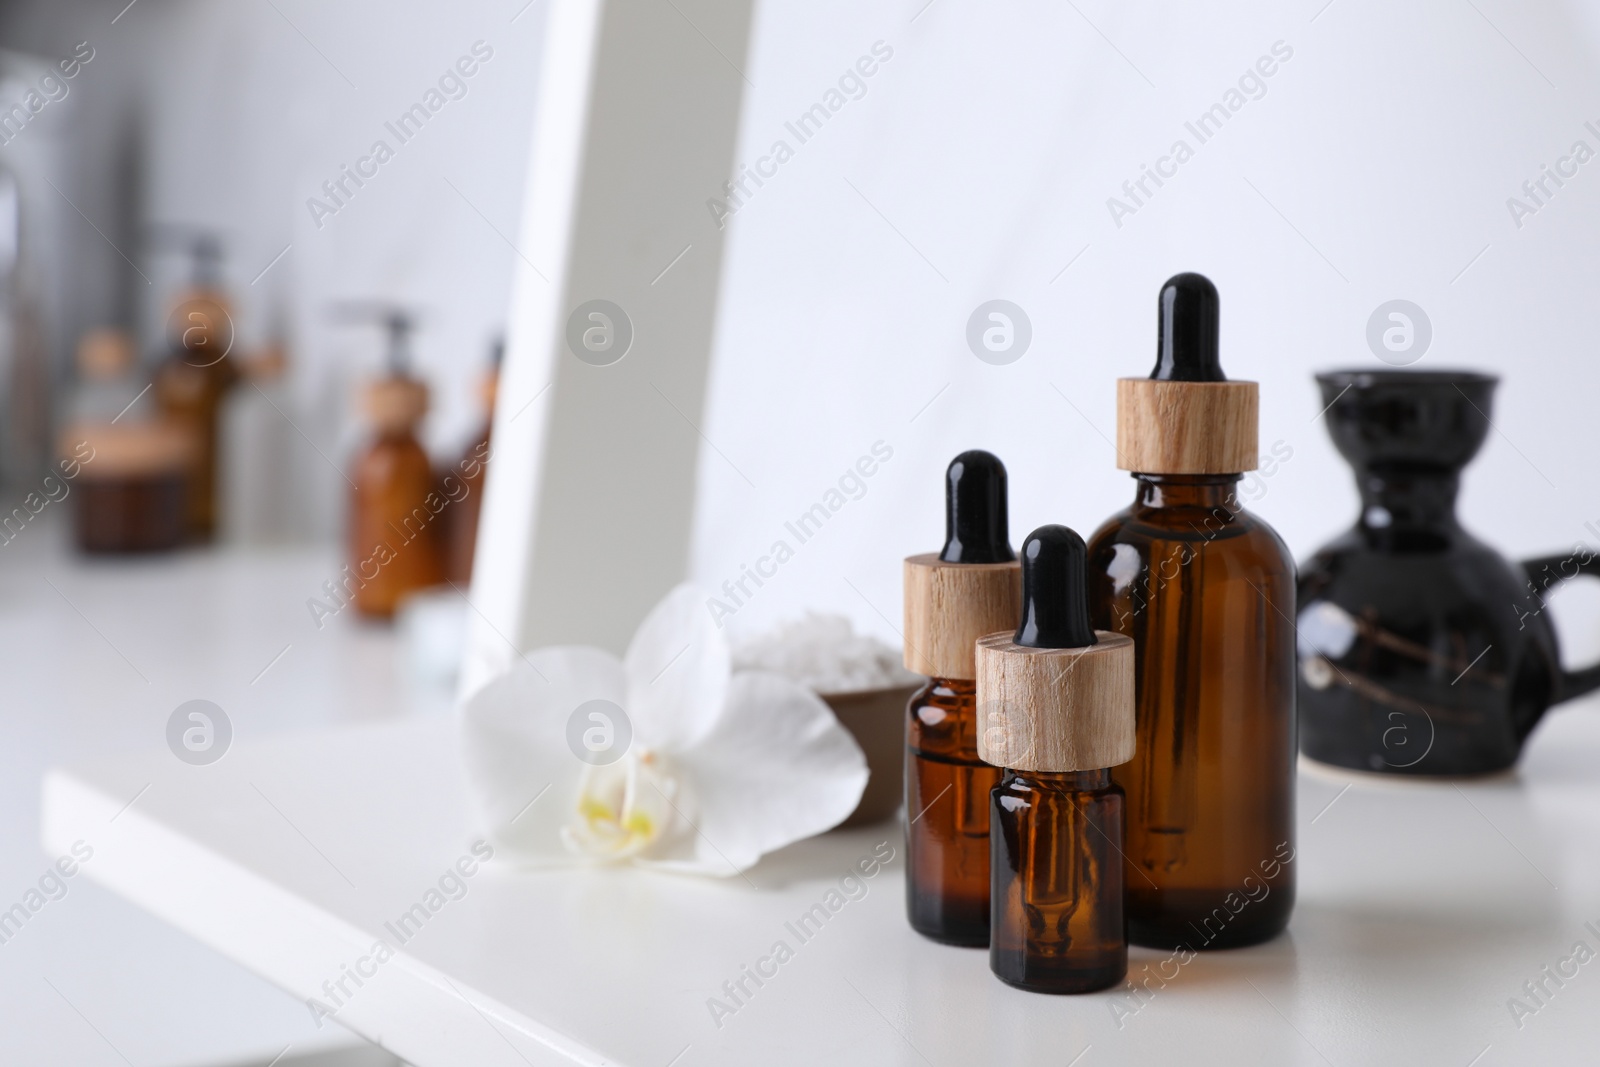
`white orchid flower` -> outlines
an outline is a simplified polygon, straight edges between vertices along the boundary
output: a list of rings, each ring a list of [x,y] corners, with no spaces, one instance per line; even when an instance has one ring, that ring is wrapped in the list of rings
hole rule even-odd
[[[470,697],[463,706],[464,752],[475,799],[498,854],[527,866],[619,860],[690,873],[729,876],[750,868],[766,853],[830,829],[854,811],[868,780],[867,761],[853,738],[814,692],[778,674],[731,671],[728,645],[709,614],[704,594],[685,584],[671,591],[640,625],[623,660],[595,647],[553,647],[535,651]]]

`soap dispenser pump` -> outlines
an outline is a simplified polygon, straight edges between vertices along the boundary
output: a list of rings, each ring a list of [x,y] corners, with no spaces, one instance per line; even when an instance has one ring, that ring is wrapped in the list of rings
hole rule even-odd
[[[373,438],[353,463],[349,545],[350,561],[346,579],[358,611],[370,617],[390,619],[406,595],[442,581],[435,518],[445,503],[433,489],[431,463],[415,432],[428,409],[428,387],[411,375],[409,343],[415,324],[413,316],[398,307],[359,309],[355,314],[379,319],[387,337],[386,374],[368,385],[363,394],[364,412],[373,429]]]

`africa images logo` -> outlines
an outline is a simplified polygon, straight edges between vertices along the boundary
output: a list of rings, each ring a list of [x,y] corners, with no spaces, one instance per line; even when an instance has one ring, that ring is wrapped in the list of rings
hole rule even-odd
[[[219,761],[230,747],[232,736],[231,722],[222,708],[210,701],[196,699],[180,705],[170,714],[166,727],[166,737],[169,748],[177,758],[190,765],[203,766]]]

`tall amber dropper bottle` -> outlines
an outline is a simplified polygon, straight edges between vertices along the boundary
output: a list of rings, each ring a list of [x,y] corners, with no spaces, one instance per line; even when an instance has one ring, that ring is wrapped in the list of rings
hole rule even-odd
[[[1242,472],[1257,467],[1257,384],[1226,379],[1218,358],[1219,298],[1210,280],[1189,272],[1169,278],[1160,292],[1158,361],[1149,378],[1118,380],[1118,466],[1134,473],[1134,504],[1106,521],[1089,542],[1090,609],[1094,626],[1133,638],[1137,668],[1137,755],[1113,773],[1127,800],[1127,899],[1129,939],[1138,945],[1195,950],[1242,946],[1270,939],[1286,927],[1294,901],[1294,564],[1283,542],[1268,525],[1242,508],[1235,491]]]
[[[979,759],[976,734],[974,646],[979,636],[1015,626],[1020,614],[1020,567],[1009,542],[1006,471],[1000,460],[985,450],[964,451],[949,464],[946,475],[946,542],[941,551],[905,559],[905,666],[930,680],[909,702],[905,775],[907,834],[907,908],[910,925],[924,936],[949,944],[978,947],[989,945],[989,792],[998,781],[1000,770]]]
[[[1109,769],[1134,757],[1134,651],[1129,637],[1090,629],[1085,587],[1085,545],[1076,531],[1052,524],[1030,533],[1022,549],[1023,615],[1019,629],[981,638],[976,650],[979,751],[984,759],[1007,769],[991,795],[991,970],[1006,983],[1041,993],[1085,993],[1121,982],[1127,970],[1122,856],[1124,798]]]

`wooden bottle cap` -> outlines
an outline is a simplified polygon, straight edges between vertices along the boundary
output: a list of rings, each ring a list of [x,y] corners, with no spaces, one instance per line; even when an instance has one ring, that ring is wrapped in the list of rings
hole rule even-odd
[[[413,379],[400,377],[388,377],[370,383],[365,391],[364,404],[366,413],[376,428],[382,432],[395,433],[411,429],[424,415],[428,406],[428,390],[424,384]]]
[[[1219,361],[1220,300],[1215,286],[1201,274],[1181,273],[1165,281],[1158,298],[1158,349],[1156,366],[1147,379],[1120,378],[1117,395],[1118,422],[1117,433],[1118,466],[1122,469],[1146,474],[1233,474],[1257,468],[1258,386],[1253,382],[1228,380]]]
[[[908,670],[938,678],[970,681],[976,677],[973,654],[976,639],[990,632],[1017,625],[1021,600],[1021,569],[1009,540],[1007,471],[999,458],[985,450],[970,450],[955,456],[945,471],[946,541],[940,552],[909,557],[904,564],[904,661]]]
[[[58,454],[62,459],[79,461],[82,478],[92,481],[123,478],[132,479],[184,474],[198,457],[199,443],[191,432],[169,422],[157,420],[148,422],[132,421],[118,424],[87,422],[68,424],[58,438]]]
[[[974,647],[978,639],[999,629],[1014,629],[1019,618],[1021,598],[1020,562],[978,563],[945,562],[935,552],[908,557],[904,562],[904,663],[908,670],[927,676],[959,680],[975,679]]]
[[[1109,768],[1131,760],[1135,751],[1135,663],[1133,642],[1127,635],[1095,630],[1096,644],[1078,648],[1038,648],[1016,644],[1011,632],[991,633],[976,645],[978,737],[977,752],[986,763],[1017,770],[1055,772]]]
[[[976,643],[978,753],[988,763],[1017,770],[1058,772],[1107,768],[1130,760],[1134,751],[1134,648],[1130,637],[1091,629],[1087,599],[1087,549],[1080,535],[1063,525],[1045,525],[1032,532],[1022,546],[1023,579],[1021,625],[1014,631],[989,634]]]
[[[1189,382],[1124,377],[1117,382],[1117,448],[1119,469],[1148,474],[1232,474],[1256,469],[1258,462],[1258,384],[1250,381]]]

